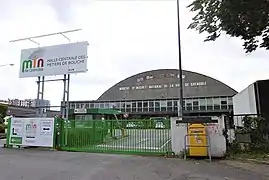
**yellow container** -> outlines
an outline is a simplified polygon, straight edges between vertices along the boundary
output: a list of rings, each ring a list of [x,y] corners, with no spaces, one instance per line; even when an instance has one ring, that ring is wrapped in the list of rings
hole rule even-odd
[[[207,143],[206,130],[206,126],[205,126],[202,124],[193,124],[188,127],[188,138],[189,140],[188,145],[190,146],[189,149],[189,156],[206,156],[208,155],[207,150],[207,146],[206,148]]]

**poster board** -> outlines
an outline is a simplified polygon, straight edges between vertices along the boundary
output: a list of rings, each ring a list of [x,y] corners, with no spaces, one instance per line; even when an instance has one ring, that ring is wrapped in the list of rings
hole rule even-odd
[[[53,147],[54,145],[54,132],[55,122],[54,118],[45,118],[41,117],[31,118],[22,118],[12,117],[10,120],[8,127],[8,145],[27,146],[49,147]]]

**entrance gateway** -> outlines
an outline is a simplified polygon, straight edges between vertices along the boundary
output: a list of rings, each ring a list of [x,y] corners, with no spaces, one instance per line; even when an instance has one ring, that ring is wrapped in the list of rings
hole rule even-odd
[[[65,120],[61,118],[47,118],[43,117],[37,118],[20,118],[12,117],[8,122],[7,147],[17,146],[22,147],[32,146],[37,147],[47,147],[67,151],[99,152],[106,153],[140,154],[151,155],[167,155],[171,154],[189,156],[194,156],[223,157],[226,152],[226,146],[225,139],[222,133],[222,126],[220,118],[216,118],[216,121],[202,122],[185,122],[176,118],[166,119],[121,119],[124,114],[117,110],[107,109],[93,109],[75,110],[71,109],[69,119]]]
[[[136,154],[151,154],[162,155],[171,152],[171,135],[170,120],[165,118],[156,120],[152,119],[125,119],[125,114],[120,111],[111,109],[70,109],[69,114],[69,119],[67,122],[59,121],[58,126],[58,130],[60,135],[58,139],[58,148],[62,150],[73,151],[100,152]]]

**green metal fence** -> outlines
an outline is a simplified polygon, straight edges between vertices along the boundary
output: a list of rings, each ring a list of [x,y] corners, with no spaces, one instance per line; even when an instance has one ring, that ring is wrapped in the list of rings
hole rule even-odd
[[[57,129],[58,133],[57,143],[59,148],[63,150],[72,151],[98,152],[117,153],[142,154],[157,154],[161,155],[166,153],[171,152],[171,146],[170,121],[168,120],[158,121],[158,122],[151,120],[139,120],[135,119],[133,120],[78,120],[70,120],[66,122],[62,120],[58,120],[58,125]]]

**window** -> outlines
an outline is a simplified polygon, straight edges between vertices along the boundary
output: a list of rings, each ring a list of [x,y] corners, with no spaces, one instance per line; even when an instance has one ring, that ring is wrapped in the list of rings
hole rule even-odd
[[[199,110],[199,101],[197,100],[193,100],[193,110]]]
[[[220,101],[221,105],[221,109],[225,109],[224,110],[228,109],[228,107],[227,98],[221,98],[221,103]]]
[[[199,106],[199,101],[195,100],[193,102],[193,106]]]
[[[160,102],[159,101],[155,101],[154,105],[155,104],[154,112],[155,111],[160,111]]]
[[[89,108],[89,103],[86,103],[85,108],[89,109],[87,108]]]
[[[137,111],[137,107],[136,109],[137,105],[136,102],[132,102],[132,112],[136,112]]]
[[[185,102],[186,106],[186,110],[189,111],[193,110],[192,109],[192,99],[186,99]]]
[[[228,97],[228,108],[232,110],[233,108],[233,102],[232,97]]]
[[[173,105],[173,101],[167,101],[167,105],[168,107],[172,107]]]
[[[94,103],[94,108],[99,108],[99,103]]]
[[[100,103],[100,108],[105,108],[104,103]]]
[[[178,100],[174,100],[174,107],[177,107],[178,105]]]
[[[149,111],[152,112],[154,111],[154,102],[153,101],[149,101]]]
[[[126,108],[131,109],[131,103],[130,102],[126,102],[125,105]]]
[[[109,103],[105,103],[104,106],[106,108],[110,108],[109,105]]]
[[[214,110],[220,110],[220,98],[213,98]]]
[[[142,108],[143,106],[142,101],[138,101],[140,102],[137,102],[137,108],[138,106],[137,110],[138,112],[142,112]]]
[[[94,108],[94,103],[90,103],[90,108]]]
[[[143,102],[143,108],[147,108],[148,106],[148,102]]]
[[[206,99],[205,98],[201,98],[200,100],[199,98],[200,104],[200,110],[206,110]]]
[[[125,102],[120,102],[120,110],[124,112],[125,112]]]
[[[73,102],[71,105],[71,109],[75,109],[75,104]]]
[[[207,106],[207,110],[213,110],[213,99],[211,98],[207,98],[206,101]]]
[[[83,103],[81,103],[80,106],[80,108],[85,108],[85,104]]]
[[[120,102],[115,102],[114,104],[116,109],[120,109]]]
[[[144,101],[143,104],[143,112],[148,112],[149,110],[149,106],[147,105],[149,105],[148,101]]]

